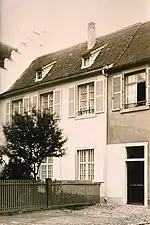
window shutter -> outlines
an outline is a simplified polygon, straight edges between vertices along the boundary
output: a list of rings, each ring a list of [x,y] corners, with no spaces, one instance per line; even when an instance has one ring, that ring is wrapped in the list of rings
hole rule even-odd
[[[6,121],[5,121],[7,125],[10,121],[11,111],[11,106],[10,102],[7,102],[6,105],[6,115],[5,113],[6,117]]]
[[[99,80],[95,81],[95,113],[99,113],[104,112],[104,78],[103,80]]]
[[[60,118],[61,116],[61,90],[58,90],[54,91],[54,113],[55,113],[57,118]]]
[[[30,101],[29,97],[25,97],[24,99],[23,97],[23,112],[29,112],[30,106]]]
[[[147,69],[146,73],[147,75],[147,104],[150,105],[150,67],[148,68]]]
[[[115,112],[115,110],[120,110],[121,106],[121,98],[122,94],[121,96],[122,82],[122,75],[116,75],[118,76],[113,76],[112,81],[112,108]]]
[[[69,87],[69,117],[74,117],[75,115],[75,87],[71,87],[70,89]]]
[[[36,110],[38,110],[38,96],[36,95],[37,96],[33,96],[32,99],[32,105],[31,103],[32,106],[31,107]]]
[[[79,172],[78,173],[79,169],[78,166],[79,168],[79,163],[78,150],[75,155],[75,180],[78,180],[78,174]]]

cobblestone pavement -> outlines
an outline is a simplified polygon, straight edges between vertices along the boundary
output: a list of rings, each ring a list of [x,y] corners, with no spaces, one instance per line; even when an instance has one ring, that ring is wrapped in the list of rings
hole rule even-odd
[[[29,213],[20,214],[9,216],[0,216],[0,225],[8,225],[12,224],[13,225],[17,224],[22,225],[45,225],[43,224],[52,225],[90,225],[127,225],[133,225],[138,224],[143,225],[150,224],[150,209],[147,209],[143,206],[123,206],[101,205],[97,205],[95,206],[87,207],[83,209],[79,210],[71,210],[67,209],[57,210],[44,211]]]

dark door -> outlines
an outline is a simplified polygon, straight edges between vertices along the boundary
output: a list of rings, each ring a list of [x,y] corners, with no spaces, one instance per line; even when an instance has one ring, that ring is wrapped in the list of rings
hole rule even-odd
[[[127,162],[127,203],[130,204],[144,204],[144,162],[142,161],[130,161],[132,162]]]

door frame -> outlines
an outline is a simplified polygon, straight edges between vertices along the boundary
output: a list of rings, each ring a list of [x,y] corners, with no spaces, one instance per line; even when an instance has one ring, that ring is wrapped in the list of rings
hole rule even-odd
[[[144,162],[144,206],[148,206],[148,142],[141,142],[137,143],[129,143],[125,144],[125,201],[127,205],[127,162],[131,162],[142,161]],[[135,146],[139,147],[137,146],[143,146],[144,148],[144,158],[135,158],[127,159],[127,155],[126,150],[127,147],[137,147]]]

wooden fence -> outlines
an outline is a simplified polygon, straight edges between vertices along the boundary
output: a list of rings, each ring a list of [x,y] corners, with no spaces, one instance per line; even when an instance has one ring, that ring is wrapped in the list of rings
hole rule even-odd
[[[51,179],[47,179],[45,183],[41,183],[40,181],[26,180],[0,180],[0,213],[6,212],[25,211],[34,210],[47,209],[60,206],[81,205],[79,204],[86,205],[100,202],[100,183],[85,182],[77,181],[52,181]]]

